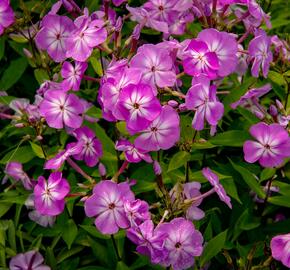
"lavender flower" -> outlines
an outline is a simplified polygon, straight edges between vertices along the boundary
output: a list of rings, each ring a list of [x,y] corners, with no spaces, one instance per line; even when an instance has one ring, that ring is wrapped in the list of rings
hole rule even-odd
[[[271,243],[271,249],[273,258],[277,260],[282,262],[283,265],[289,268],[290,268],[290,233],[282,235],[278,235],[272,238]]]
[[[2,0],[0,3],[0,36],[3,34],[4,30],[12,24],[14,23],[15,19],[14,13],[13,10],[10,5],[10,0]]]

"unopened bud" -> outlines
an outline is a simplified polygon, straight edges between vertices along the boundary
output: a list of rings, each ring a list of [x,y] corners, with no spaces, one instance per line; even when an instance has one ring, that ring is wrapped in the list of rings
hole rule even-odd
[[[25,127],[24,123],[16,123],[14,126],[17,128],[21,128]]]
[[[274,117],[278,115],[278,111],[276,107],[277,106],[271,105],[270,104],[269,111],[270,115]]]
[[[187,110],[187,108],[185,104],[185,103],[179,105],[179,110],[182,112]]]
[[[40,141],[44,139],[43,138],[41,135],[37,135],[39,136],[36,136],[36,140]]]
[[[265,117],[264,113],[258,110],[255,110],[254,113],[257,118],[261,119],[261,120],[265,118]]]
[[[280,110],[284,110],[284,106],[283,105],[280,101],[276,99],[276,104],[279,109]]]
[[[169,100],[168,103],[168,105],[174,108],[177,107],[179,103],[177,101],[173,100]]]
[[[29,58],[33,58],[33,57],[32,53],[28,50],[29,49],[23,48],[23,52],[26,57]]]
[[[154,160],[153,165],[153,169],[155,174],[157,175],[161,175],[162,173],[162,169],[158,161]]]
[[[100,162],[98,166],[99,173],[101,176],[105,176],[107,172],[106,173],[106,169],[103,163]]]
[[[141,25],[139,24],[137,24],[134,29],[132,34],[132,38],[136,40],[139,40],[140,36],[141,29]]]

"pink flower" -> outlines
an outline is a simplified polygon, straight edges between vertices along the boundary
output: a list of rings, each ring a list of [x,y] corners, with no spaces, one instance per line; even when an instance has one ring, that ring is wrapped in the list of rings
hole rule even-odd
[[[185,73],[193,76],[197,76],[203,74],[207,76],[211,79],[217,78],[217,73],[219,69],[219,61],[216,54],[214,52],[210,52],[206,43],[202,41],[196,40],[192,40],[189,44],[185,51],[184,59],[183,61],[183,65]]]
[[[197,38],[202,41],[206,43],[208,47],[210,52],[215,52],[216,55],[219,61],[219,67],[218,74],[220,77],[224,77],[234,72],[238,63],[237,53],[238,51],[238,46],[237,42],[233,36],[226,32],[220,32],[215,29],[212,28],[203,30],[199,33]]]
[[[35,41],[38,47],[43,50],[47,50],[47,52],[52,59],[57,62],[63,61],[66,57],[66,52],[68,48],[68,39],[71,35],[74,28],[73,22],[66,16],[53,15],[49,14],[44,17],[41,24],[42,27],[35,37]]]
[[[167,251],[164,247],[164,241],[167,237],[167,233],[159,230],[155,229],[152,220],[147,220],[140,225],[136,227],[132,227],[127,230],[127,236],[131,241],[137,245],[137,252],[143,255],[150,257],[152,263],[160,263],[167,255]]]
[[[290,233],[282,235],[278,235],[272,238],[271,243],[271,247],[272,255],[275,260],[281,261],[283,265],[289,268],[290,268]]]
[[[68,94],[63,91],[52,90],[48,90],[50,91],[45,92],[43,101],[41,102],[39,110],[41,115],[46,119],[48,126],[59,129],[64,127],[64,125],[73,128],[79,128],[83,121],[81,114],[84,112],[84,109],[80,99],[76,95],[72,94]]]
[[[33,183],[27,174],[24,172],[22,164],[18,162],[8,162],[6,165],[4,173],[11,177],[15,180],[18,181],[20,180],[22,183],[25,189],[30,190],[32,189],[34,185]]]
[[[280,165],[283,163],[284,159],[290,157],[290,141],[288,133],[283,127],[278,124],[268,124],[261,122],[254,125],[250,128],[250,134],[258,141],[246,141],[243,148],[244,152],[244,157],[247,162],[252,163],[259,161],[260,165],[264,167],[275,167]]]
[[[66,90],[71,90],[78,91],[80,87],[81,81],[84,73],[88,66],[88,64],[83,62],[80,62],[76,61],[74,66],[69,62],[65,61],[62,66],[61,73],[62,76],[64,80],[62,82],[62,87]]]
[[[221,201],[222,201],[227,204],[229,208],[232,208],[231,201],[230,197],[228,196],[227,195],[222,185],[220,184],[218,176],[214,173],[212,172],[210,168],[203,168],[202,171],[203,176],[207,179],[214,188],[215,191],[219,197]]]
[[[52,269],[50,267],[43,264],[44,260],[42,255],[38,252],[33,250],[25,253],[20,253],[15,256],[10,260],[9,267],[10,270],[48,270]]]
[[[85,11],[85,15],[78,17],[74,22],[76,28],[69,38],[68,43],[69,41],[69,47],[67,52],[67,56],[72,58],[77,61],[83,62],[87,60],[91,54],[94,48],[105,41],[107,37],[107,32],[104,27],[104,21],[97,19],[93,20],[89,17],[87,9]]]
[[[169,87],[174,85],[176,81],[176,75],[173,68],[173,64],[171,56],[169,55],[169,51],[161,48],[157,46],[150,44],[146,44],[139,48],[137,54],[132,58],[131,63],[131,67],[139,69],[142,75],[142,80],[144,83],[148,83],[155,87],[163,87],[167,86]]]
[[[127,0],[114,0],[112,1],[115,6],[119,6],[123,3],[128,1]]]
[[[83,142],[79,142],[81,143],[71,143],[67,145],[66,150],[63,150],[56,155],[56,156],[51,159],[47,160],[44,166],[44,169],[58,170],[63,164],[70,156],[78,154],[82,151],[83,146]]]
[[[180,134],[180,126],[179,128],[180,121],[178,113],[171,107],[167,105],[163,106],[160,114],[149,126],[149,127],[142,131],[142,134],[137,137],[134,143],[136,147],[149,151],[157,151],[161,149],[166,150],[172,147],[179,140]]]
[[[170,266],[175,270],[189,269],[194,263],[194,257],[200,256],[203,250],[203,238],[200,232],[196,230],[192,222],[187,220],[183,218],[175,218],[169,223],[164,223],[158,226],[156,230],[160,232],[166,233],[168,235],[164,243],[164,249],[168,250],[168,255],[163,260],[161,264],[167,267]]]
[[[148,127],[153,120],[160,114],[161,110],[161,106],[159,100],[155,96],[152,88],[150,85],[142,84],[138,84],[136,85],[130,84],[123,89],[120,94],[117,106],[121,118],[118,119],[124,119],[126,122],[128,131],[133,134],[144,129]]]
[[[153,162],[152,161],[152,159],[148,152],[142,149],[137,148],[127,140],[121,139],[116,142],[116,150],[120,151],[124,151],[125,157],[128,162],[133,163],[137,163],[143,160],[149,163]]]
[[[38,182],[34,189],[34,201],[35,207],[38,212],[43,215],[54,216],[58,215],[63,212],[65,204],[65,200],[64,199],[69,192],[70,188],[68,181],[62,177],[62,172],[55,172],[50,174],[47,182],[43,176],[38,177]]]
[[[96,217],[95,222],[96,227],[101,233],[106,234],[114,234],[118,232],[119,228],[128,228],[130,224],[125,212],[124,207],[124,201],[134,201],[134,195],[129,186],[128,183],[123,182],[123,183],[118,184],[109,180],[104,180],[95,185],[92,196],[88,198],[85,202],[85,212],[88,217]]]
[[[95,134],[92,130],[85,126],[74,131],[74,136],[78,139],[78,143],[72,143],[69,145],[75,145],[80,144],[81,146],[81,151],[77,152],[78,153],[73,154],[73,157],[78,160],[84,160],[87,166],[92,167],[93,167],[98,163],[99,159],[103,154],[102,145],[100,141],[96,138]]]
[[[250,41],[248,51],[249,49],[249,54],[253,60],[253,63],[251,71],[253,77],[259,77],[259,71],[261,67],[263,75],[266,79],[270,67],[270,63],[271,63],[273,59],[273,55],[270,49],[271,43],[271,38],[266,35],[265,31],[261,30],[260,30],[256,33],[256,37]]]
[[[10,0],[2,0],[0,3],[0,36],[3,34],[4,30],[12,24],[14,23],[15,19],[13,10],[10,5]]]
[[[210,86],[210,82],[208,78],[201,74],[200,76],[193,80],[193,85],[188,91],[186,95],[185,102],[187,109],[195,109],[196,111],[192,123],[193,128],[197,130],[202,130],[204,127],[204,122],[205,120],[211,125],[215,127],[218,123],[218,122],[222,117],[224,111],[224,107],[222,103],[217,100],[216,93],[216,86]]]
[[[136,199],[138,200],[130,201],[125,201],[124,205],[124,209],[128,219],[129,219],[131,226],[135,226],[140,225],[143,221],[151,219],[150,218],[149,206],[147,202],[142,200]]]

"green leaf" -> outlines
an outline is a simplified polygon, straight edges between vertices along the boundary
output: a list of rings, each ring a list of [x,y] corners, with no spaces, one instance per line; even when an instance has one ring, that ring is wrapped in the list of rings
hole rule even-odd
[[[217,147],[218,146],[214,145],[208,141],[204,141],[204,142],[201,140],[194,142],[192,146],[192,149],[196,149],[198,150],[205,149],[209,149]]]
[[[276,169],[274,168],[265,168],[261,173],[260,177],[260,181],[264,181],[269,179],[275,175],[276,171]]]
[[[9,66],[4,72],[0,81],[0,86],[2,88],[0,89],[5,91],[12,87],[20,78],[24,72],[28,64],[26,58],[19,58],[15,60],[12,60]]]
[[[242,147],[245,141],[251,138],[249,134],[246,132],[242,130],[230,130],[232,131],[228,131],[221,133],[218,134],[208,141],[214,145],[225,146],[239,147]]]
[[[171,159],[169,164],[167,172],[169,172],[177,169],[185,165],[188,160],[189,162],[190,158],[190,154],[188,152],[182,151],[177,153],[171,158]]]
[[[275,205],[286,207],[290,208],[290,203],[289,196],[272,196],[274,197],[270,197],[269,196],[268,201],[271,203]]]
[[[35,157],[35,155],[30,146],[22,146],[24,147],[20,147],[16,148],[9,152],[0,160],[0,164],[5,164],[10,161],[16,161],[22,163],[26,163],[30,161],[31,159]]]
[[[44,160],[45,157],[42,149],[41,146],[38,145],[32,142],[30,142],[31,147],[33,151],[36,155],[37,156],[40,158],[43,158]]]
[[[110,236],[108,235],[101,234],[96,228],[96,227],[88,225],[78,225],[92,236],[100,239],[110,239]]]
[[[0,96],[0,104],[3,104],[9,106],[10,102],[15,99],[16,99],[15,97],[11,96]]]
[[[3,37],[0,37],[0,61],[3,57],[5,52],[5,37],[1,36]]]
[[[39,84],[41,84],[47,80],[49,80],[49,76],[46,70],[42,69],[35,69],[34,71],[34,75]]]
[[[273,82],[281,86],[286,84],[287,83],[283,75],[277,72],[270,70],[268,74],[268,78]]]
[[[251,214],[247,208],[239,218],[236,223],[236,225],[239,229],[244,230],[251,230],[260,226],[261,220],[260,222],[260,218],[254,217],[252,212]]]
[[[16,252],[17,252],[16,243],[15,228],[14,224],[12,220],[9,220],[8,237],[8,241],[11,248],[13,250]]]
[[[240,166],[236,164],[230,160],[231,164],[236,171],[239,172],[246,184],[261,198],[265,198],[265,194],[263,190],[261,188],[259,184],[253,174],[245,168]]]
[[[206,245],[203,251],[202,255],[200,259],[200,263],[202,266],[207,262],[209,261],[221,251],[225,244],[226,239],[227,235],[227,230],[223,232],[222,232],[210,240]]]
[[[66,243],[68,247],[68,249],[71,249],[71,246],[77,235],[78,231],[78,229],[75,223],[72,219],[69,219],[67,223],[63,226],[62,231],[62,237],[63,239]]]
[[[116,268],[116,270],[130,270],[130,268],[122,261],[118,261]]]
[[[93,56],[89,58],[89,60],[94,70],[100,77],[103,76],[102,69],[102,67],[100,59]]]

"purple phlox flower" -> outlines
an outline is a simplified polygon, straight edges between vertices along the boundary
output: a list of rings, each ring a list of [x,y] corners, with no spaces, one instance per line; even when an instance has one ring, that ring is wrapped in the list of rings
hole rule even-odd
[[[272,26],[270,20],[270,16],[265,13],[261,7],[256,1],[257,0],[248,0],[248,10],[250,14],[258,23],[260,25],[263,23],[261,22],[265,22],[266,26],[269,28],[273,27]]]
[[[149,206],[147,202],[142,200],[136,199],[138,200],[130,201],[125,201],[124,204],[124,209],[128,219],[130,221],[131,227],[133,227],[139,225],[144,221],[149,220],[151,216],[149,210]]]
[[[244,153],[244,157],[247,162],[252,163],[259,161],[260,165],[264,167],[275,167],[280,165],[283,163],[284,159],[290,157],[290,139],[287,131],[283,127],[278,124],[271,124],[269,125],[263,122],[253,125],[250,129],[250,133],[257,141],[251,141],[249,140],[244,143],[243,149]]]
[[[220,200],[227,204],[229,208],[232,208],[231,201],[230,197],[228,196],[227,195],[222,185],[221,185],[219,181],[219,177],[214,173],[213,173],[211,169],[207,167],[208,168],[203,168],[202,171],[203,176],[207,179],[214,188],[214,189],[218,196],[219,196]]]
[[[176,73],[175,73],[172,59],[167,50],[151,44],[146,44],[139,48],[137,53],[132,59],[130,63],[132,68],[138,68],[142,74],[142,80],[144,83],[148,83],[155,87],[166,87],[164,86],[170,87],[175,85],[176,79]]]
[[[12,24],[14,23],[15,19],[14,13],[13,10],[10,5],[10,0],[2,0],[0,3],[0,36],[3,34],[4,30]]]
[[[85,126],[78,129],[77,129],[73,132],[74,136],[78,139],[78,143],[72,143],[71,146],[79,144],[81,145],[81,151],[77,152],[73,155],[74,158],[78,160],[84,160],[84,161],[88,167],[93,167],[98,163],[99,159],[103,154],[102,145],[101,143],[92,130]]]
[[[63,89],[70,90],[78,91],[79,90],[82,78],[88,66],[88,64],[84,62],[80,62],[76,61],[74,66],[69,62],[65,61],[62,66],[61,73],[62,76],[64,80],[62,81],[62,85]]]
[[[34,202],[35,208],[39,213],[43,215],[54,216],[58,215],[63,212],[65,205],[65,196],[69,193],[70,187],[68,181],[64,178],[62,178],[62,172],[54,172],[50,174],[50,175],[47,181],[43,176],[38,177],[38,182],[34,189]]]
[[[251,70],[252,76],[257,77],[259,77],[259,70],[262,69],[262,73],[265,78],[267,77],[270,66],[270,62],[271,63],[273,59],[273,55],[270,49],[271,43],[271,38],[266,35],[265,31],[261,30],[256,32],[255,38],[250,41],[248,49],[252,61],[253,59],[253,64]]]
[[[26,190],[30,190],[33,189],[34,185],[34,184],[26,173],[24,172],[22,164],[18,162],[8,162],[6,165],[4,172],[9,176],[11,177],[16,181],[21,181],[22,183],[22,184]]]
[[[274,45],[275,49],[275,53],[277,56],[281,55],[283,60],[290,60],[290,54],[287,42],[284,40],[278,39],[280,38],[276,35],[275,35],[271,37],[271,43]]]
[[[168,25],[166,22],[160,21],[153,18],[151,16],[150,12],[148,11],[143,7],[135,7],[137,8],[130,7],[127,5],[126,7],[131,14],[131,20],[136,21],[143,27],[144,25],[148,27],[164,33],[168,33],[169,32]]]
[[[127,236],[131,241],[137,245],[137,252],[150,258],[152,263],[159,263],[167,256],[167,252],[164,248],[164,241],[167,237],[167,233],[165,232],[154,229],[154,225],[152,220],[147,220],[140,225],[136,227],[132,227],[127,230]]]
[[[231,104],[231,106],[234,110],[235,109],[239,106],[244,106],[248,104],[248,102],[251,106],[254,100],[255,103],[260,101],[258,99],[262,96],[268,93],[272,88],[271,83],[270,85],[269,83],[262,86],[263,87],[253,88],[248,91],[242,96],[241,96],[239,100]]]
[[[227,76],[235,71],[238,61],[237,55],[238,49],[238,45],[236,40],[234,36],[226,32],[220,32],[216,29],[210,28],[211,29],[206,29],[200,32],[197,37],[197,39],[206,43],[210,52],[214,52],[219,60],[219,65],[218,76],[223,77]]]
[[[100,182],[96,184],[93,190],[93,194],[85,202],[85,212],[88,217],[95,217],[95,225],[100,232],[104,234],[114,234],[118,232],[119,228],[127,228],[131,225],[126,215],[124,208],[124,201],[134,201],[134,194],[130,189],[129,184],[125,182],[118,184],[114,182],[109,180],[105,180]]]
[[[137,163],[143,160],[149,163],[152,163],[152,159],[148,151],[138,148],[133,144],[129,142],[130,141],[123,139],[121,139],[117,141],[115,146],[116,150],[124,152],[126,160],[131,163]]]
[[[197,197],[198,197],[202,194],[200,192],[201,184],[197,182],[188,182],[190,183],[185,183],[183,186],[183,193],[185,198],[187,199],[191,199]],[[186,218],[192,220],[198,220],[202,219],[205,215],[205,213],[199,208],[197,207],[201,204],[202,200],[203,199],[199,199],[199,200],[194,201],[191,205],[187,210],[186,214]]]
[[[9,107],[17,113],[15,114],[20,116],[27,113],[27,108],[28,110],[29,104],[30,104],[28,99],[22,98],[19,98],[12,100],[9,105]]]
[[[43,256],[38,252],[33,250],[25,253],[20,253],[15,256],[10,260],[9,267],[10,270],[48,270],[52,269],[50,267],[43,264],[44,260]]]
[[[112,0],[112,1],[115,6],[119,6],[123,3],[127,2],[127,0]]]
[[[44,98],[40,105],[40,113],[45,119],[48,125],[51,127],[58,129],[62,128],[66,126],[73,128],[79,128],[84,120],[81,115],[84,111],[83,105],[80,100],[76,95],[72,94],[67,94],[66,92],[62,91],[53,90],[49,90],[44,94]]]
[[[164,223],[160,225],[156,228],[157,231],[166,233],[168,235],[164,243],[164,248],[168,251],[168,255],[162,260],[161,264],[167,267],[171,265],[174,270],[181,270],[190,268],[194,263],[194,257],[200,256],[203,250],[203,238],[200,232],[196,230],[192,222],[187,220],[183,218],[175,218],[169,223]]]
[[[205,75],[201,75],[198,77],[193,79],[192,86],[188,91],[185,98],[185,104],[187,109],[196,110],[192,123],[193,129],[200,130],[204,129],[204,124],[205,120],[212,126],[216,126],[223,115],[224,107],[222,103],[218,101],[216,94],[216,85],[210,85],[210,81]]]
[[[44,169],[58,170],[63,164],[70,156],[80,154],[84,147],[84,142],[82,141],[77,142],[79,143],[71,143],[67,145],[65,150],[63,150],[60,152],[54,157],[46,161],[45,166],[44,164]]]
[[[290,114],[288,115],[283,115],[279,114],[277,118],[278,122],[282,127],[286,128],[288,125],[290,121]]]
[[[162,173],[162,169],[160,163],[156,160],[154,160],[153,165],[153,170],[156,176],[157,175],[161,175]]]
[[[150,85],[144,84],[139,84],[135,85],[131,84],[123,88],[119,96],[117,107],[119,115],[119,119],[124,119],[126,122],[126,126],[129,132],[132,134],[145,129],[149,126],[152,121],[157,118],[161,111],[161,105],[158,99],[154,94],[153,89]]]
[[[35,210],[34,200],[34,196],[32,193],[27,199],[25,202],[25,205],[27,208],[33,210],[29,212],[28,215],[30,219],[38,224],[43,227],[51,227],[54,225],[56,218],[55,216],[49,216],[40,214],[37,210]]]
[[[46,15],[43,19],[41,24],[41,28],[35,37],[35,41],[38,47],[43,50],[46,50],[49,55],[54,61],[59,62],[63,61],[66,57],[66,53],[68,48],[68,39],[71,35],[74,28],[73,22],[66,16],[52,15]]]
[[[60,91],[62,88],[63,90],[62,83],[60,82],[53,81],[47,80],[43,82],[38,89],[37,92],[38,95],[43,96],[47,91],[51,90],[55,90]]]
[[[69,46],[66,56],[72,58],[77,61],[83,62],[87,60],[91,54],[94,48],[102,43],[106,40],[107,36],[107,32],[104,26],[104,21],[99,19],[91,20],[88,14],[88,10],[85,8],[85,15],[78,17],[74,22],[76,28],[71,35],[68,40]]]
[[[204,42],[193,38],[189,44],[184,53],[183,59],[183,65],[185,73],[193,76],[197,76],[203,74],[207,76],[211,79],[217,78],[217,73],[219,69],[219,61],[215,52],[209,51],[207,44]]]
[[[122,89],[130,84],[139,84],[141,77],[141,73],[137,69],[131,68],[121,66],[118,72],[110,70],[106,75],[106,80],[101,86],[98,97],[104,113],[104,118],[109,121],[114,121],[119,118],[123,118],[119,114],[116,105],[118,101],[120,93]],[[114,76],[111,75],[114,74]]]
[[[278,235],[272,238],[270,246],[271,248],[272,255],[275,260],[281,261],[283,265],[289,268],[290,268],[290,233],[286,234],[280,235]]]
[[[150,123],[149,127],[142,131],[141,135],[138,136],[133,144],[137,147],[149,151],[157,151],[161,149],[166,150],[172,147],[179,140],[180,136],[180,121],[178,113],[171,107],[167,105],[163,106],[160,114],[154,121]]]

